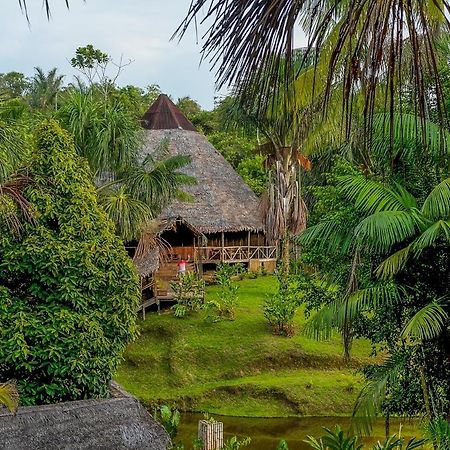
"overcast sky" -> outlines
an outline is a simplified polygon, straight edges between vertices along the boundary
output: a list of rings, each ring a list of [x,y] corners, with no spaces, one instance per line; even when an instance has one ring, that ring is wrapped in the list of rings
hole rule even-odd
[[[67,11],[64,7],[64,0],[51,0],[53,7],[51,20],[47,21],[41,0],[27,0],[31,24],[29,25],[20,10],[18,0],[2,0],[2,7],[0,37],[0,72],[18,71],[32,76],[34,66],[39,66],[46,70],[56,67],[63,73],[68,75],[66,81],[70,81],[74,72],[68,61],[74,54],[77,47],[91,43],[117,60],[122,56],[135,61],[126,68],[118,81],[120,85],[132,84],[143,87],[152,84],[158,84],[164,92],[176,98],[188,95],[197,100],[206,109],[212,108],[215,94],[214,83],[214,74],[205,62],[199,68],[200,56],[200,46],[196,44],[194,29],[180,42],[170,42],[170,38],[186,12],[191,0],[86,0],[70,0],[71,10]]]

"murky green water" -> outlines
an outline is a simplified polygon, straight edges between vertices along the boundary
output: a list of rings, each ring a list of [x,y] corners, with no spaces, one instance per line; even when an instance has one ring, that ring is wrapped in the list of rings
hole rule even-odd
[[[294,418],[277,418],[273,419],[257,418],[215,417],[224,423],[225,438],[236,435],[241,437],[250,436],[252,440],[251,444],[245,449],[252,450],[275,450],[279,441],[284,438],[288,443],[290,450],[310,450],[312,449],[302,441],[309,435],[317,437],[324,433],[322,427],[332,428],[337,424],[347,430],[350,426],[350,418],[340,417],[316,417]],[[182,415],[182,422],[178,439],[187,444],[185,448],[190,449],[190,444],[197,434],[198,421],[204,417],[200,414],[186,413]],[[401,424],[402,427],[402,435],[406,437],[420,436],[420,424],[416,421],[391,419],[391,434],[397,433]],[[364,439],[368,443],[375,443],[379,440],[384,440],[384,420],[382,419],[375,424],[373,436],[369,439]]]

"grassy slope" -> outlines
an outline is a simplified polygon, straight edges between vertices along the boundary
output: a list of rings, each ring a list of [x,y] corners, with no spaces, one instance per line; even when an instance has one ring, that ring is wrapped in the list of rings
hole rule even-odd
[[[348,415],[361,385],[361,379],[355,369],[366,360],[370,350],[367,342],[356,341],[353,348],[354,362],[352,368],[347,368],[342,364],[340,338],[325,342],[317,342],[299,333],[291,339],[271,335],[262,314],[261,307],[266,295],[276,290],[276,280],[270,276],[252,280],[240,281],[239,302],[236,321],[209,323],[200,315],[178,320],[169,312],[159,316],[150,313],[141,325],[141,336],[126,352],[125,361],[115,378],[128,390],[146,403],[174,403],[186,410],[207,411],[217,414],[264,417],[279,417],[295,415]],[[299,311],[296,321],[297,329],[301,330],[305,320]],[[214,296],[217,288],[209,286],[206,296]]]

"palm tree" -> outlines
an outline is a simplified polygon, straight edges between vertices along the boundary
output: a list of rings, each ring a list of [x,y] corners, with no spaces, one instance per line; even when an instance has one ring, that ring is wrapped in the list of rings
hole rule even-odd
[[[343,328],[344,324],[364,312],[400,305],[414,289],[403,275],[414,262],[421,263],[427,252],[438,255],[441,250],[448,256],[450,252],[450,178],[445,179],[435,186],[422,202],[398,184],[391,186],[359,175],[340,177],[340,188],[346,196],[365,216],[355,227],[346,230],[345,239],[341,238],[343,232],[331,222],[320,223],[305,232],[304,242],[311,242],[319,236],[325,240],[331,240],[338,246],[347,245],[366,255],[384,256],[375,271],[377,282],[351,292],[345,298],[322,309],[312,320],[310,325],[316,333],[328,332],[332,327]],[[408,342],[411,348],[416,348],[418,372],[422,384],[424,401],[429,418],[434,418],[437,413],[431,401],[429,381],[425,374],[426,361],[421,349],[425,342],[435,339],[448,333],[450,322],[450,308],[446,280],[449,275],[447,266],[447,275],[443,273],[439,283],[428,287],[427,294],[420,297],[422,305],[403,325],[403,329],[398,338],[400,342]],[[356,405],[355,413],[367,418],[373,417],[384,401],[386,390],[404,376],[406,357],[402,352],[392,355],[370,375]]]
[[[35,69],[35,74],[32,78],[30,90],[31,97],[30,102],[33,107],[44,109],[53,106],[57,103],[57,96],[62,87],[64,75],[57,75],[57,68],[53,68],[46,74],[41,68],[37,67]]]
[[[182,191],[182,185],[192,184],[195,180],[179,171],[190,161],[188,157],[179,155],[173,156],[168,155],[168,142],[161,142],[160,147],[154,154],[142,159],[138,153],[143,140],[143,131],[139,124],[119,101],[97,96],[92,89],[83,91],[72,89],[58,113],[61,122],[74,138],[76,149],[80,155],[87,159],[93,176],[93,180],[98,189],[99,201],[115,224],[119,235],[127,242],[138,239],[148,223],[158,215],[162,208],[176,198],[186,200],[187,196]]]
[[[203,16],[199,24],[208,23],[202,50],[203,57],[213,62],[217,69],[218,86],[238,85],[244,98],[257,98],[263,106],[268,105],[274,86],[288,93],[297,76],[290,71],[295,62],[294,37],[298,28],[302,26],[308,41],[306,55],[314,59],[316,80],[326,85],[323,107],[327,106],[336,80],[341,80],[342,96],[346,119],[352,120],[355,95],[361,94],[363,101],[363,115],[370,125],[377,97],[384,97],[384,107],[392,113],[404,105],[399,95],[406,85],[411,87],[419,116],[425,119],[430,91],[437,102],[442,116],[442,89],[439,71],[439,59],[436,49],[436,39],[442,31],[448,31],[449,22],[446,13],[450,5],[447,0],[429,1],[407,0],[381,1],[357,0],[353,1],[271,0],[263,2],[259,0],[193,0],[184,20],[174,35],[181,38],[192,23],[197,23],[198,16]],[[428,76],[433,82],[427,87]]]

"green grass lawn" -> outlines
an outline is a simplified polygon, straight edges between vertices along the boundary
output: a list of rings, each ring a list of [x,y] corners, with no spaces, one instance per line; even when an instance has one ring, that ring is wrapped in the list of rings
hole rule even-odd
[[[239,304],[235,321],[207,322],[201,313],[184,319],[176,319],[170,310],[160,315],[148,314],[145,321],[140,321],[141,335],[126,351],[125,360],[115,379],[129,391],[150,406],[160,403],[174,404],[181,409],[193,411],[207,411],[216,414],[261,417],[279,417],[301,415],[349,415],[361,385],[361,377],[358,373],[358,368],[369,360],[370,345],[364,341],[355,341],[353,348],[353,364],[347,368],[342,361],[342,346],[339,336],[325,342],[318,342],[300,333],[305,321],[302,311],[297,312],[296,322],[297,334],[292,338],[273,336],[264,319],[261,307],[267,295],[276,292],[276,280],[272,275],[255,279],[247,279],[239,282]],[[213,298],[218,290],[215,286],[207,287],[206,297]]]

